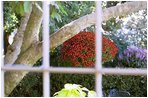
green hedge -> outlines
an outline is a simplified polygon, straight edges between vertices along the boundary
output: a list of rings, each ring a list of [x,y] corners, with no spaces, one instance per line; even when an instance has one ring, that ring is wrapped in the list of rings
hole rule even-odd
[[[146,77],[140,76],[103,76],[103,89],[105,96],[108,96],[110,90],[114,88],[119,89],[117,90],[127,91],[132,95],[130,96],[137,97],[146,97],[147,95],[147,81]],[[95,76],[93,75],[83,74],[85,75],[77,74],[52,74],[50,75],[51,77],[50,83],[51,87],[51,95],[52,97],[54,93],[62,89],[66,83],[78,84],[82,85],[87,88],[91,90],[95,90]],[[10,96],[35,96],[42,96],[42,74],[40,73],[29,73],[21,82],[15,89],[11,94]]]

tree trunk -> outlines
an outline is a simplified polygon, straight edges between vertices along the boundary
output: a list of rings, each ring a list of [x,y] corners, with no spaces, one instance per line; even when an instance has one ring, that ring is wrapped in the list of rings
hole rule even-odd
[[[40,52],[42,47],[41,45],[43,44],[40,43],[34,43],[36,44],[32,44],[30,48],[19,57],[18,58],[15,63],[18,64],[27,64],[29,66],[33,66],[32,64],[36,63],[36,60],[40,59],[40,58],[42,54],[42,52]],[[25,72],[5,72],[5,96],[8,96],[19,83],[28,72],[24,71]],[[32,60],[28,60],[30,59],[31,56],[32,58]],[[39,51],[38,52],[38,53],[35,52]]]
[[[25,15],[22,19],[22,21],[16,36],[15,35],[14,41],[12,45],[13,46],[8,46],[11,48],[9,48],[5,57],[5,64],[14,64],[12,63],[19,64],[24,64],[31,65],[35,63],[37,59],[39,59],[40,58],[42,53],[41,50],[40,51],[40,52],[36,54],[36,51],[39,51],[37,50],[42,48],[41,44],[39,44],[38,39],[39,30],[41,25],[42,20],[42,16],[43,14],[41,9],[37,4],[33,4],[33,6],[32,11],[30,15],[29,14],[25,14]],[[28,72],[5,72],[5,96],[8,96],[12,91],[18,84]],[[31,60],[30,61],[30,56],[33,59]],[[34,51],[35,53],[33,53]],[[37,56],[38,55],[40,56]]]
[[[96,16],[95,13],[91,13],[93,14],[86,15],[64,26],[58,31],[52,35],[50,37],[50,48],[51,50],[63,43],[65,41],[72,37],[82,30],[89,26],[94,25],[96,20],[95,21]],[[103,10],[103,21],[106,21],[112,17],[116,17],[118,16],[130,14],[130,13],[135,12],[144,9],[148,8],[147,7],[147,3],[145,2],[128,2],[114,7],[111,7]],[[31,42],[33,41],[29,42],[30,46],[29,44],[23,53],[22,51],[18,58],[15,62],[17,64],[26,64],[30,66],[34,66],[33,65],[38,59],[42,57],[42,43],[36,42]],[[23,78],[27,73],[28,72],[6,72],[5,75],[5,95],[8,96],[17,85]],[[38,29],[41,24],[38,24],[37,28],[34,25],[32,29],[36,30],[35,29],[35,28]],[[41,22],[42,18],[43,17],[38,17]],[[27,34],[26,36],[27,40],[29,38]],[[27,22],[30,23],[26,25],[29,25],[33,22]],[[31,32],[36,33],[38,32],[33,32],[33,31]],[[41,13],[40,10],[39,13]],[[33,35],[29,35],[31,36]],[[33,37],[29,37],[31,38]],[[25,45],[24,47],[26,47]]]
[[[26,14],[22,17],[21,21],[20,26],[17,33],[16,34],[15,38],[14,36],[14,40],[11,46],[10,44],[8,47],[8,49],[4,59],[4,63],[7,64],[13,64],[18,57],[18,56],[20,53],[23,40],[24,32],[26,28],[27,23],[30,15],[30,13],[24,13]]]

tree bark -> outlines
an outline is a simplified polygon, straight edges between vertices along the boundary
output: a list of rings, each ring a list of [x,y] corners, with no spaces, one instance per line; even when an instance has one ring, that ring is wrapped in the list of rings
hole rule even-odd
[[[95,13],[91,13],[93,14],[86,15],[64,26],[58,31],[52,35],[50,37],[50,48],[51,50],[63,43],[65,41],[72,37],[82,30],[89,26],[94,25],[96,20],[95,21],[96,16]],[[113,7],[109,8],[103,10],[103,21],[106,21],[112,17],[116,17],[118,16],[130,14],[130,13],[135,12],[144,9],[148,8],[146,2],[127,2],[127,3]],[[38,59],[42,57],[42,43],[33,44],[32,42],[31,46],[28,46],[25,51],[26,52],[21,53],[15,63],[20,64],[26,64],[30,66],[34,66],[33,65]],[[27,73],[28,72],[10,72],[5,74],[5,95],[8,96],[11,92],[22,79]],[[28,35],[27,37],[29,38]],[[12,81],[9,81],[10,80]],[[12,90],[9,90],[10,89]]]
[[[43,13],[42,10],[39,5],[35,3],[35,4],[32,5],[33,9],[32,7],[32,11],[28,22],[24,35],[23,42],[21,49],[21,53],[25,52],[30,46],[31,44],[38,41],[39,40],[38,36],[39,38],[39,30],[41,25]]]

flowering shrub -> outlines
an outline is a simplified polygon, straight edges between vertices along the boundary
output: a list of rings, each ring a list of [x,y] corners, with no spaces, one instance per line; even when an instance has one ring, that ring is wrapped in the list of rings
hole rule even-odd
[[[127,65],[131,67],[146,67],[147,63],[147,50],[145,49],[139,48],[135,46],[128,46],[127,49],[124,50],[122,54],[119,54],[118,59],[120,61],[120,65]]]
[[[91,32],[81,32],[79,33],[70,39],[63,43],[63,46],[61,50],[61,57],[64,61],[68,61],[67,60],[71,62],[73,66],[82,66],[93,67],[95,64],[95,33]],[[117,47],[114,42],[104,36],[103,36],[102,59],[103,62],[106,62],[112,60],[115,56],[118,51]]]

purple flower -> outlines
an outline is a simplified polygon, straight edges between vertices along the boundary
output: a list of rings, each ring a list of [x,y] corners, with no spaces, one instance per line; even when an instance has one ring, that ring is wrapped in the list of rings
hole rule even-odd
[[[127,49],[126,48],[123,52],[123,55],[121,54],[120,53],[118,57],[120,61],[121,60],[123,59],[123,56],[127,58],[127,59],[130,58],[134,57],[138,59],[143,60],[147,58],[147,49],[137,48],[139,47],[133,46],[128,46]]]
[[[137,58],[141,59],[142,57],[142,53],[141,55],[138,51],[138,53],[136,53],[136,58]]]
[[[147,65],[147,49],[137,48],[139,47],[133,46],[128,46],[127,49],[124,50],[123,53],[118,55],[118,60],[122,62],[120,63],[124,62],[125,65],[125,63],[128,64],[128,66],[133,66],[142,67],[146,67]]]
[[[127,47],[128,48],[124,51],[124,55],[129,58],[133,56],[134,56],[138,59],[143,60],[145,57],[146,59],[147,54],[147,50],[145,49],[139,48],[135,46],[131,46]]]

